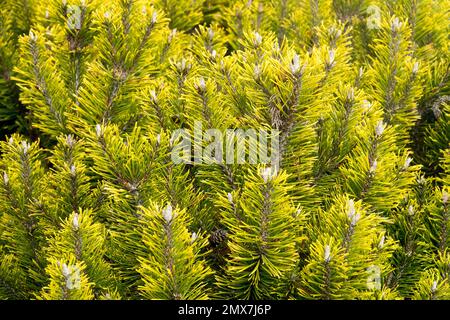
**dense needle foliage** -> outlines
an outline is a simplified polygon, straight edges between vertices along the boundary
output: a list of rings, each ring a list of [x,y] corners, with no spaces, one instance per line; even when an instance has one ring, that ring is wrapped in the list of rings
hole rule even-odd
[[[450,299],[450,147],[450,70],[449,37],[450,1],[437,0],[200,0],[0,0],[0,299]],[[251,162],[194,161],[195,155],[180,163],[172,159],[177,150],[176,129],[184,129],[185,139],[196,139],[195,130],[200,122],[204,135],[200,147],[210,148],[212,129],[253,129],[279,133],[278,166]],[[246,145],[257,143],[249,135]]]

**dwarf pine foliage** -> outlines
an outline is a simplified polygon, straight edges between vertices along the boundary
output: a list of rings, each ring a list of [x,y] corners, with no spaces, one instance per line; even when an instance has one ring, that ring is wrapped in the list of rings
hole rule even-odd
[[[437,0],[107,0],[1,0],[0,11],[0,299],[450,299],[450,67],[449,36],[450,2]]]

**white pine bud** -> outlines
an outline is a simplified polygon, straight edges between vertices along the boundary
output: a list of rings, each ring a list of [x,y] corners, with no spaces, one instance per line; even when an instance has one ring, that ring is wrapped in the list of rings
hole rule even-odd
[[[103,135],[103,131],[101,126],[102,125],[98,124],[96,126],[96,133],[97,137],[101,137]]]
[[[408,157],[405,159],[404,168],[405,170],[408,169],[412,161],[412,158]]]
[[[380,120],[377,124],[375,130],[376,136],[379,137],[383,134],[384,131],[386,126],[382,120]]]
[[[437,288],[437,281],[433,281],[433,283],[431,289],[431,290],[433,293],[436,292]]]
[[[364,71],[362,67],[359,68],[358,76],[360,79],[363,75]]]
[[[254,77],[255,79],[259,79],[261,76],[262,72],[261,67],[257,64],[256,66],[255,64],[254,71]]]
[[[347,100],[351,101],[354,100],[355,95],[354,88],[350,88],[348,92],[347,93]]]
[[[198,238],[198,234],[195,232],[193,232],[191,236],[191,244],[195,242]]]
[[[70,275],[70,271],[68,266],[64,263],[63,262],[62,269],[62,273],[65,278],[68,278]]]
[[[23,141],[21,142],[22,148],[22,150],[25,156],[27,154],[30,148],[30,144],[25,141]]]
[[[211,57],[214,59],[216,59],[217,54],[216,50],[213,49],[211,52]]]
[[[5,172],[4,171],[3,176],[4,184],[7,185],[8,185],[9,181],[9,177],[7,173]]]
[[[449,196],[447,192],[445,191],[443,191],[442,196],[442,200],[444,204],[447,204]]]
[[[156,138],[157,145],[160,145],[161,141],[161,136],[159,133]]]
[[[411,205],[408,207],[408,214],[411,216],[413,216],[415,213],[414,207]]]
[[[171,204],[168,204],[166,208],[162,211],[163,218],[165,219],[167,223],[170,223],[173,217],[173,210]]]
[[[158,100],[157,97],[155,90],[151,90],[149,91],[150,97],[150,99],[152,103],[157,103]]]
[[[383,234],[382,238],[381,238],[378,246],[380,249],[384,247],[385,240],[385,236]]]
[[[257,32],[255,32],[254,35],[254,43],[255,47],[259,47],[261,45],[262,41],[262,36]]]
[[[233,197],[231,193],[227,193],[227,196],[229,203],[233,204]]]
[[[141,11],[142,15],[146,16],[147,14],[147,9],[145,5],[143,5]]]
[[[155,10],[152,15],[151,22],[153,24],[155,24],[157,21],[157,13]]]
[[[168,38],[168,42],[171,43],[174,37],[176,36],[177,30],[175,27],[174,29],[172,29],[170,33]]]
[[[74,230],[78,230],[79,228],[79,218],[78,213],[75,213],[73,218],[72,225]]]
[[[364,100],[363,99],[362,104],[363,108],[367,110],[371,108],[372,107],[372,103],[370,101]]]
[[[330,262],[331,258],[331,253],[330,246],[328,245],[326,245],[324,251],[324,260],[326,263]]]
[[[328,63],[331,67],[332,66],[335,64],[335,50],[331,50],[329,52],[328,59]]]
[[[419,63],[417,62],[415,62],[413,66],[412,71],[413,74],[417,74],[419,69]]]
[[[76,166],[75,165],[71,165],[70,170],[71,175],[74,176],[76,175]]]
[[[45,12],[45,18],[48,19],[49,17],[49,12],[48,8]]]
[[[35,42],[37,40],[37,36],[34,32],[30,30],[29,35],[30,39]]]
[[[11,145],[15,142],[14,141],[13,137],[10,137],[8,141],[9,145]]]
[[[75,142],[74,138],[72,134],[68,134],[66,140],[66,142],[69,147],[73,147],[75,143]]]
[[[104,18],[109,20],[111,17],[111,13],[108,11],[107,10],[104,14]]]
[[[300,62],[299,55],[297,54],[295,54],[292,60],[292,62],[290,66],[291,71],[293,74],[297,74],[299,72],[300,68]]]
[[[210,27],[208,30],[208,34],[209,40],[213,40],[214,36],[214,34],[215,34],[213,29]]]
[[[369,172],[373,174],[376,171],[378,164],[377,160],[374,160],[369,169]]]
[[[181,71],[187,70],[186,69],[186,61],[183,57],[180,62],[177,63],[177,68]]]
[[[399,18],[396,17],[392,22],[391,28],[393,32],[395,32],[399,30],[401,28],[402,24],[399,19]]]
[[[263,168],[261,171],[261,175],[264,181],[265,182],[267,183],[268,182],[270,178],[270,173],[271,175],[270,171],[271,171],[270,167],[266,167],[268,168]]]
[[[196,86],[198,86],[196,87],[202,91],[205,91],[206,89],[206,83],[204,78],[202,77],[200,77],[200,78]]]
[[[354,204],[354,200],[353,199],[349,199],[347,203],[348,207],[348,216],[350,219],[354,219],[353,218],[356,212]]]
[[[265,183],[266,183],[271,180],[277,175],[277,171],[276,168],[268,167],[261,169],[261,176],[263,179]]]

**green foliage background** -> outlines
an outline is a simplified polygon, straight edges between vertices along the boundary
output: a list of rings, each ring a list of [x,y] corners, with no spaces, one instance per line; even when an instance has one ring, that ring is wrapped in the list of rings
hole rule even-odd
[[[449,126],[449,0],[249,0],[63,0],[1,0],[0,5],[0,260],[0,299],[450,299]],[[195,121],[202,121],[204,129],[261,128],[280,131],[280,170],[249,164],[175,164],[171,160],[173,130],[182,128],[192,132]]]

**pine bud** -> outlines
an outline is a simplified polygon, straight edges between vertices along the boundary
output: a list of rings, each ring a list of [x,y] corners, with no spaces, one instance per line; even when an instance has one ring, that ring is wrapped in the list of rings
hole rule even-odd
[[[442,200],[444,204],[447,204],[449,196],[447,192],[445,191],[443,191],[442,196]]]
[[[432,285],[431,290],[432,293],[436,292],[437,288],[437,281],[433,281]]]
[[[227,196],[229,203],[233,204],[233,197],[231,193],[227,193]]]
[[[359,70],[358,74],[358,78],[362,78],[363,74],[364,71],[362,67],[360,67]]]
[[[216,50],[213,49],[211,52],[211,56],[213,60],[214,59],[215,61],[217,54]]]
[[[354,215],[356,211],[355,212],[354,201],[353,199],[349,199],[347,203],[348,205],[348,217],[352,218]]]
[[[96,126],[96,133],[97,137],[101,137],[103,135],[103,131],[101,126],[102,125],[98,124]]]
[[[371,165],[369,169],[369,172],[372,174],[374,174],[376,170],[378,165],[377,160],[374,160]]]
[[[161,136],[159,133],[156,138],[157,145],[160,145],[161,143]]]
[[[72,176],[76,176],[76,167],[75,165],[71,165],[70,170],[70,172]]]
[[[295,54],[292,60],[292,62],[290,66],[291,71],[293,74],[297,74],[300,70],[300,62],[299,55],[297,54]]]
[[[392,32],[396,32],[401,28],[402,24],[399,19],[399,18],[396,17],[392,22],[391,28]]]
[[[381,238],[378,246],[380,249],[384,247],[385,240],[385,236],[383,234],[382,238]]]
[[[384,131],[386,126],[382,120],[380,120],[377,124],[375,130],[376,136],[379,137],[383,134]]]
[[[214,37],[214,33],[215,34],[212,28],[210,27],[208,30],[208,37],[210,41],[212,41]]]
[[[205,92],[206,88],[206,83],[204,78],[202,77],[201,76],[198,82],[195,86],[197,90],[204,92]]]
[[[419,67],[419,63],[417,62],[415,62],[412,69],[412,72],[414,75],[418,73]]]
[[[335,50],[330,50],[328,56],[328,65],[330,66],[334,66],[335,62]]]
[[[142,15],[146,16],[147,14],[147,9],[145,5],[143,5],[141,11]]]
[[[79,218],[78,213],[75,213],[73,219],[72,224],[73,228],[75,231],[79,229]]]
[[[347,100],[349,101],[353,101],[355,97],[355,95],[354,88],[350,88],[347,93]]]
[[[104,18],[108,20],[111,18],[111,13],[108,11],[107,10],[104,14]]]
[[[360,214],[356,213],[356,209],[355,208],[353,199],[349,199],[348,202],[348,217],[350,220],[352,225],[356,225],[360,218]]]
[[[170,223],[173,217],[173,212],[171,204],[168,204],[166,208],[162,211],[163,218],[165,219],[167,223]]]
[[[8,185],[9,181],[9,177],[7,173],[5,171],[3,174],[3,180],[5,185]]]
[[[48,19],[49,17],[49,11],[50,10],[46,9],[45,14],[45,18]]]
[[[404,170],[408,169],[412,161],[412,158],[408,157],[405,159],[404,168]]]
[[[261,169],[261,176],[263,179],[265,183],[266,183],[271,180],[277,175],[276,168],[268,167]]]
[[[256,64],[258,65],[255,65],[254,70],[254,78],[258,80],[259,79],[260,79],[262,72],[260,65]]]
[[[262,36],[257,32],[255,32],[254,35],[254,45],[255,47],[259,47],[261,45],[262,41]]]
[[[198,234],[195,232],[193,232],[191,236],[191,244],[195,242],[198,238]]]
[[[324,260],[326,263],[330,262],[331,258],[331,253],[330,246],[328,245],[326,245],[324,251]]]
[[[8,141],[9,145],[13,145],[14,144],[14,140],[13,137],[10,137]]]
[[[23,150],[24,155],[28,155],[27,154],[30,148],[30,144],[25,141],[23,141],[21,142],[22,148],[22,152]]]
[[[158,100],[157,97],[155,90],[151,90],[149,91],[150,97],[150,101],[153,103],[157,103]]]
[[[62,273],[65,278],[68,278],[70,275],[70,271],[68,266],[64,263],[62,265]]]
[[[372,107],[372,103],[366,100],[363,100],[362,103],[363,108],[367,110],[371,108]]]
[[[177,30],[175,27],[174,29],[172,29],[170,33],[168,38],[168,42],[171,43],[174,37],[176,36]]]
[[[157,21],[157,13],[155,10],[152,15],[151,22],[153,24],[155,24]]]
[[[414,207],[411,205],[408,207],[408,214],[411,216],[413,216],[415,213]]]
[[[69,147],[72,148],[74,145],[75,144],[75,140],[72,134],[68,134],[66,138],[66,142]]]
[[[34,32],[30,30],[29,34],[29,38],[34,42],[38,41],[37,40],[37,36]]]
[[[426,179],[422,176],[417,179],[417,183],[420,185],[422,185],[426,183]]]

